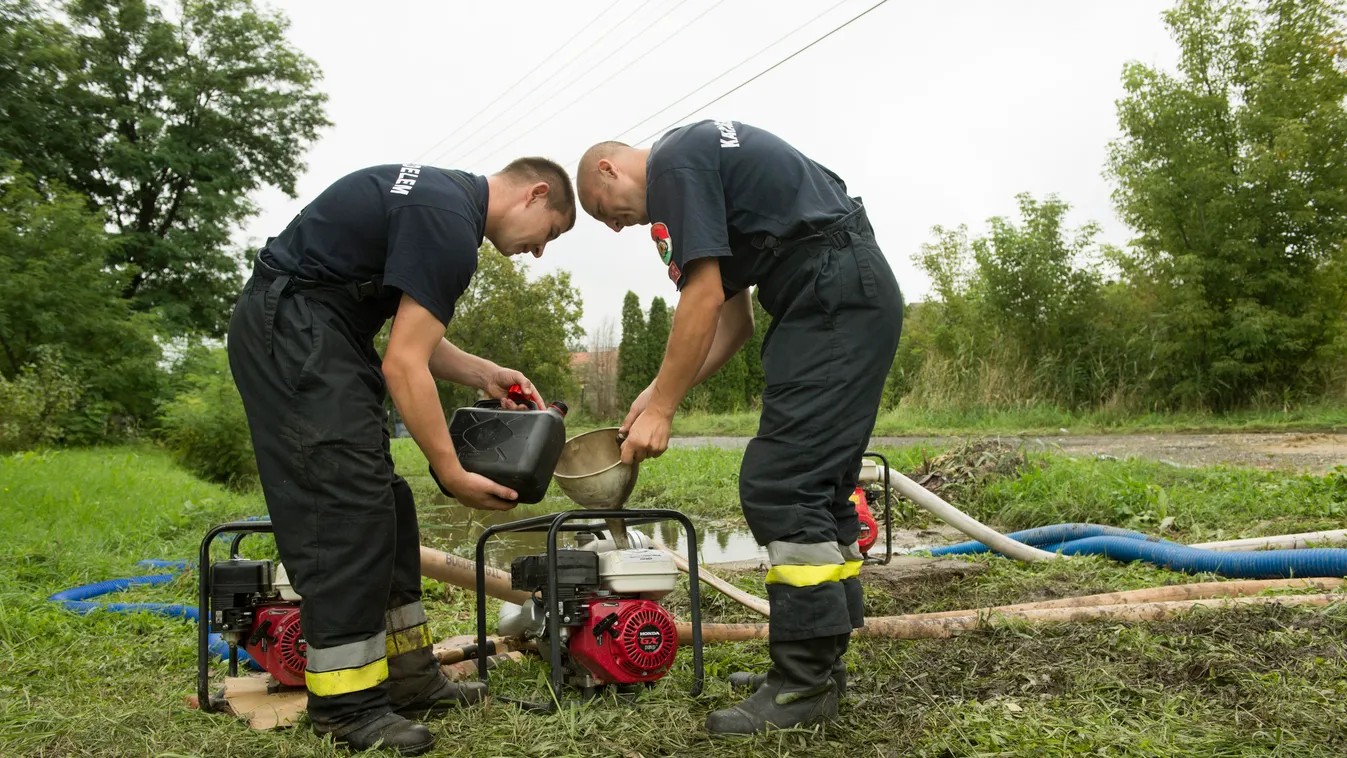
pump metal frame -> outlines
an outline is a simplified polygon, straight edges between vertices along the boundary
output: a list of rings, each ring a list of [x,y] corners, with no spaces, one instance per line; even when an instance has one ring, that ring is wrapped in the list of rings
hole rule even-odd
[[[519,532],[547,532],[546,560],[547,578],[547,603],[557,603],[557,536],[559,532],[595,532],[603,529],[595,524],[569,523],[581,519],[592,520],[623,519],[626,524],[644,524],[675,520],[683,526],[687,539],[689,589],[694,678],[689,694],[693,697],[700,695],[704,684],[703,650],[700,605],[697,542],[696,531],[690,520],[680,512],[666,509],[648,509],[634,510],[619,509],[615,510],[570,510],[488,527],[478,538],[476,547],[477,641],[476,648],[479,679],[490,689],[486,605],[486,541],[496,534]],[[558,604],[544,610],[549,655],[551,702],[541,704],[502,696],[496,700],[520,705],[528,710],[552,713],[563,703],[563,676],[559,613],[562,606]]]
[[[197,626],[198,630],[197,689],[198,707],[205,712],[218,712],[223,701],[212,700],[209,691],[210,662],[209,637],[211,618],[210,598],[211,584],[211,571],[210,548],[215,539],[222,534],[234,533],[229,548],[229,559],[237,558],[241,542],[251,533],[273,533],[273,524],[268,520],[230,522],[218,525],[207,532],[200,545],[198,561],[199,587]],[[238,676],[238,648],[236,644],[226,641],[229,647],[228,673],[232,677]]]

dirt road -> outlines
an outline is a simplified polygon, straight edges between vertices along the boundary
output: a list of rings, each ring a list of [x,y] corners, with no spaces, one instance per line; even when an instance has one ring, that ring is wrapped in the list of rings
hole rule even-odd
[[[1185,466],[1211,466],[1221,464],[1268,469],[1277,469],[1323,473],[1340,466],[1347,467],[1347,435],[1311,433],[1230,433],[1226,434],[1144,434],[999,437],[1005,441],[1016,441],[1031,450],[1047,450],[1068,455],[1110,456],[1122,459],[1140,457]],[[748,438],[726,437],[684,437],[671,439],[671,445],[677,447],[712,446],[729,449],[741,449],[747,444]],[[947,445],[965,438],[941,437],[877,437],[872,439],[871,446],[903,447],[917,445]]]

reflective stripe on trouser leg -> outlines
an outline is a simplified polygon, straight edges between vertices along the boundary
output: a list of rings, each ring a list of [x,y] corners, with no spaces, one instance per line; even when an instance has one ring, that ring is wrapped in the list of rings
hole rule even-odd
[[[856,445],[846,472],[834,497],[831,510],[837,525],[837,539],[847,561],[862,563],[864,556],[860,553],[857,541],[860,535],[860,527],[856,503],[853,499],[857,488],[859,472],[868,441]],[[856,576],[843,581],[847,597],[848,611],[853,628],[861,628],[864,624],[864,597],[860,579]]]
[[[278,551],[302,600],[300,614],[307,646],[308,716],[315,725],[330,728],[355,723],[388,707],[385,619],[392,583],[396,523],[390,470],[379,448],[386,416],[378,357],[368,339],[351,331],[358,310],[316,291],[291,293],[276,302],[273,322],[264,318],[263,289],[254,280],[244,291],[231,318],[228,345],[231,371],[243,402]],[[271,353],[263,349],[266,332],[274,331]],[[350,650],[364,651],[361,655],[344,656]]]
[[[775,541],[766,545],[772,566],[767,575],[766,582],[770,605],[769,632],[772,640],[785,642],[850,633],[852,627],[849,616],[844,580],[855,576],[860,564],[851,565],[845,558],[837,542],[799,543]]]
[[[854,541],[849,545],[838,545],[848,568],[848,576],[843,579],[842,583],[846,597],[849,618],[853,628],[861,628],[864,624],[864,598],[862,585],[859,576],[860,569],[863,564],[863,556],[859,549],[858,543]]]
[[[327,648],[308,647],[305,677],[308,690],[316,695],[325,696],[341,695],[375,687],[388,678],[387,660],[385,656],[386,642],[385,633],[380,633],[363,641]]]
[[[421,602],[417,602],[391,609],[387,614],[387,632],[386,653],[388,658],[432,646],[433,642],[428,626],[428,621]]]

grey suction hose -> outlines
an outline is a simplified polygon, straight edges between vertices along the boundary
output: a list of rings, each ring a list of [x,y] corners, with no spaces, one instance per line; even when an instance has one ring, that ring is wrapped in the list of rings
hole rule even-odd
[[[894,469],[887,469],[890,485],[918,505],[965,534],[1006,556],[1028,562],[1063,559],[1067,556],[1032,547],[1009,538],[972,518]],[[860,482],[883,482],[885,468],[867,459],[863,464],[860,474]]]

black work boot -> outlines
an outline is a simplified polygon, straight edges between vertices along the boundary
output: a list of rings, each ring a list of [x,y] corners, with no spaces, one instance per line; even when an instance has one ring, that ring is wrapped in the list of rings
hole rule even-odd
[[[396,755],[412,756],[426,753],[435,745],[435,739],[427,727],[409,720],[392,712],[385,711],[379,714],[338,725],[332,725],[315,721],[313,725],[314,732],[319,735],[331,734],[335,742],[356,752],[377,748],[390,751]]]
[[[394,711],[401,715],[414,718],[439,713],[483,700],[486,694],[486,685],[482,682],[452,682],[443,674],[430,646],[418,649],[388,658],[389,676],[389,699]]]
[[[837,637],[838,650],[837,655],[837,660],[832,663],[831,674],[838,696],[839,701],[845,697],[847,686],[847,675],[846,664],[842,657],[848,647],[850,635],[844,634]],[[755,691],[767,680],[767,673],[735,672],[729,675],[728,682],[733,689]]]
[[[769,727],[781,729],[811,724],[836,717],[838,704],[837,693],[831,670],[835,659],[836,644],[827,638],[786,642],[769,642],[772,664],[762,685],[744,701],[729,708],[712,712],[706,719],[706,729],[713,735],[748,735],[765,732]]]

